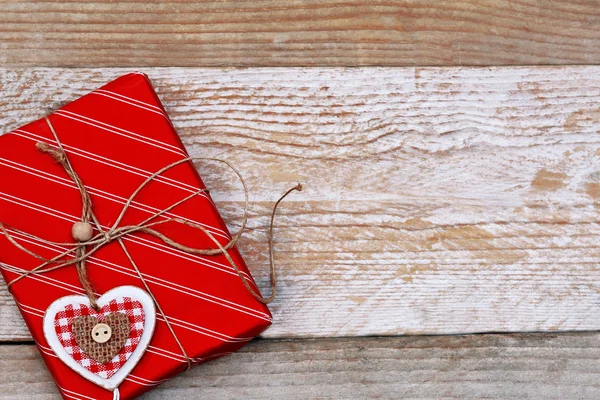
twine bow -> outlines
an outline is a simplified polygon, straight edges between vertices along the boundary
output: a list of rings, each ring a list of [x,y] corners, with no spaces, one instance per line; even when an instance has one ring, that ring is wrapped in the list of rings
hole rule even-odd
[[[76,185],[81,195],[82,209],[81,224],[92,226],[99,232],[88,240],[83,240],[76,243],[60,243],[47,240],[11,227],[12,231],[45,244],[68,247],[69,249],[52,258],[48,259],[26,248],[15,240],[1,222],[0,229],[6,238],[17,248],[42,261],[40,265],[28,271],[21,273],[18,277],[7,283],[9,289],[17,282],[30,275],[46,273],[72,265],[76,266],[79,280],[93,308],[98,309],[94,288],[87,275],[86,264],[87,259],[104,246],[114,242],[118,242],[170,330],[185,358],[189,369],[191,361],[143,276],[124,243],[123,238],[136,233],[144,233],[155,237],[172,247],[190,254],[209,256],[222,254],[234,269],[248,291],[261,303],[268,304],[273,301],[277,293],[277,284],[273,250],[273,229],[277,208],[283,199],[293,191],[302,191],[300,184],[290,189],[275,203],[271,217],[268,238],[272,294],[268,298],[263,297],[253,289],[228,252],[228,250],[234,247],[246,228],[249,198],[247,186],[241,174],[227,161],[213,158],[202,158],[223,163],[233,170],[243,185],[245,196],[244,212],[240,229],[226,245],[222,245],[205,226],[179,218],[165,218],[158,221],[155,220],[178,206],[203,193],[208,193],[207,189],[200,189],[166,208],[152,215],[137,225],[120,226],[126,212],[140,191],[159,176],[174,167],[193,160],[188,157],[166,166],[151,175],[131,194],[113,225],[107,229],[102,226],[94,213],[92,201],[82,181],[72,166],[57,134],[48,117],[44,118],[57,142],[57,148],[41,141],[35,145],[38,150],[51,156],[66,172]],[[186,225],[201,231],[215,243],[216,248],[208,249],[201,249],[189,247],[175,241],[154,229],[157,225],[174,222]]]

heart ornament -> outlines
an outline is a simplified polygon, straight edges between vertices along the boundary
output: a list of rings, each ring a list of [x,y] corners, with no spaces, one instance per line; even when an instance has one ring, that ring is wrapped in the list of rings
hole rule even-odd
[[[154,332],[156,313],[153,299],[144,291],[134,286],[121,286],[108,291],[97,300],[99,310],[95,310],[86,296],[75,295],[63,297],[53,302],[48,308],[44,316],[43,327],[45,338],[57,357],[73,370],[90,381],[108,390],[115,390],[137,364],[144,353]]]

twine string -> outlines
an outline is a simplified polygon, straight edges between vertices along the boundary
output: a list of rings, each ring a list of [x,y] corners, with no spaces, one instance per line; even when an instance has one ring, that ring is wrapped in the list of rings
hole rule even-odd
[[[45,244],[69,248],[61,253],[51,258],[46,258],[20,244],[0,221],[0,231],[15,247],[41,261],[40,265],[30,270],[21,273],[7,284],[9,289],[17,282],[32,274],[42,274],[70,266],[75,265],[79,280],[93,308],[98,309],[95,291],[87,274],[86,261],[100,249],[110,243],[117,241],[153,301],[186,360],[189,369],[192,363],[156,298],[124,243],[123,238],[136,233],[144,233],[155,237],[171,247],[190,254],[209,256],[222,254],[234,269],[249,293],[261,303],[268,304],[273,301],[277,293],[276,267],[274,262],[273,239],[273,231],[277,209],[282,200],[292,192],[303,190],[300,184],[288,190],[275,204],[272,211],[268,236],[270,276],[272,294],[268,297],[261,296],[250,284],[227,250],[233,248],[246,230],[249,198],[247,185],[243,177],[232,164],[224,160],[213,158],[199,158],[225,164],[234,172],[242,184],[245,196],[243,217],[240,228],[225,245],[221,244],[208,229],[201,224],[179,218],[167,218],[155,220],[178,206],[204,193],[208,193],[207,189],[201,189],[189,195],[152,215],[137,225],[119,226],[129,208],[139,193],[149,184],[170,169],[193,160],[188,157],[168,165],[149,176],[128,198],[116,220],[109,229],[105,230],[94,213],[92,200],[83,182],[73,168],[58,136],[50,120],[46,116],[45,120],[55,138],[57,148],[41,141],[35,144],[39,151],[50,155],[60,165],[74,182],[79,190],[82,202],[82,211],[81,222],[93,224],[98,233],[88,240],[75,243],[65,243],[50,241],[11,227],[10,229],[18,234]],[[170,222],[176,222],[199,230],[215,244],[216,248],[194,248],[182,244],[157,231],[155,227]]]
[[[57,141],[58,149],[53,148],[43,142],[37,142],[36,147],[39,151],[51,155],[57,163],[61,165],[66,172],[71,178],[79,189],[82,201],[82,211],[81,222],[88,223],[93,212],[91,199],[83,183],[71,165],[60,141]],[[91,306],[97,310],[99,309],[91,282],[88,278],[85,263],[85,259],[80,258],[86,253],[86,245],[81,245],[76,248],[76,256],[81,259],[75,264],[79,280],[90,301]],[[56,139],[58,137],[52,125],[46,117],[46,119],[51,130]]]

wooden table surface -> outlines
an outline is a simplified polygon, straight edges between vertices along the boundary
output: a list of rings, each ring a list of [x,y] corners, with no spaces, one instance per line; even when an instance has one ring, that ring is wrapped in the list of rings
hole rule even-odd
[[[282,204],[276,230],[275,252],[280,265],[280,294],[273,304],[274,326],[240,352],[196,368],[147,394],[144,399],[319,399],[398,398],[433,399],[600,399],[600,296],[600,2],[591,0],[337,1],[227,1],[143,3],[0,0],[0,133],[11,130],[129,71],[147,72],[192,157],[227,157],[245,175],[251,194],[250,230],[239,246],[260,286],[268,287],[266,232],[271,204],[288,187],[300,181],[306,188]],[[0,291],[0,399],[59,399],[57,391],[6,288]],[[238,225],[244,193],[219,165],[197,161],[197,166],[230,228]]]

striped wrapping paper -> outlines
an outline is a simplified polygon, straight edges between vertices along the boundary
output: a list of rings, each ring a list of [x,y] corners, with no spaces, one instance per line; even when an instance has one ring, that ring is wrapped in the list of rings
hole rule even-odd
[[[124,76],[58,110],[49,117],[73,166],[85,184],[101,224],[106,227],[114,223],[126,200],[149,175],[188,156],[150,82],[144,74],[133,73]],[[148,235],[136,234],[125,237],[125,242],[181,343],[194,363],[201,363],[238,350],[270,325],[272,318],[269,310],[249,293],[223,255],[205,257],[188,254],[175,249]],[[81,217],[81,199],[75,184],[52,158],[37,151],[35,145],[39,140],[56,146],[52,133],[43,119],[0,136],[0,223],[53,242],[72,242],[71,227]],[[11,286],[12,294],[64,399],[112,399],[112,393],[93,384],[71,370],[53,354],[42,333],[42,319],[46,309],[55,300],[64,296],[83,293],[75,268],[71,266],[47,273],[29,276]],[[157,314],[155,333],[144,356],[120,387],[121,399],[131,399],[159,385],[186,368],[186,360],[161,315]],[[192,163],[188,162],[171,169],[144,188],[129,209],[121,225],[136,224],[205,186]],[[142,284],[118,243],[112,242],[94,254],[87,262],[89,276],[98,295],[118,286],[131,285],[143,288]],[[209,195],[204,193],[175,208],[162,218],[176,217],[202,224],[224,245],[232,238]],[[14,246],[0,234],[0,265],[6,282],[18,277],[19,271],[30,270],[41,262]],[[200,231],[181,224],[167,223],[156,228],[174,240],[191,247],[212,248],[215,244]],[[49,259],[66,248],[43,243],[10,230],[20,244]],[[238,251],[235,247],[230,254],[254,288],[258,290]]]

